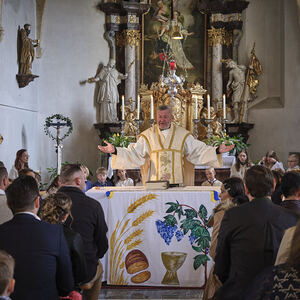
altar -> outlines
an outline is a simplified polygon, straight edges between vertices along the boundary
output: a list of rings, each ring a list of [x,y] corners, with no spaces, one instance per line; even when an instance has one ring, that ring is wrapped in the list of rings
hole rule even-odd
[[[191,287],[204,287],[211,267],[211,259],[208,254],[208,250],[210,242],[211,230],[207,224],[209,219],[218,200],[219,189],[215,187],[194,187],[174,188],[163,190],[147,190],[143,187],[131,187],[123,188],[111,187],[88,190],[87,195],[97,200],[102,205],[108,227],[108,233],[109,249],[102,261],[105,270],[103,281],[107,281],[107,284],[120,285],[172,286]]]

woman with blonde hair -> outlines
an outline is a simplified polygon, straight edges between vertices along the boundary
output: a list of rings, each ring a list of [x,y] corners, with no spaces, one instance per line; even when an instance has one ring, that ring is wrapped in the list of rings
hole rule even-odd
[[[84,253],[83,241],[79,233],[74,232],[73,230],[68,227],[64,225],[64,223],[69,215],[72,219],[71,211],[72,201],[70,197],[63,193],[59,192],[48,196],[44,201],[39,214],[40,218],[45,221],[52,224],[59,224],[63,225],[65,238],[69,247],[73,273],[75,286],[75,290],[80,291],[79,285],[85,282],[87,274],[86,273],[86,263]]]

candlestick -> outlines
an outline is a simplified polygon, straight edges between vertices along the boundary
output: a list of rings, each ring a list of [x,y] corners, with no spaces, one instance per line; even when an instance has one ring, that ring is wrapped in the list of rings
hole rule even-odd
[[[197,138],[198,140],[198,124],[200,121],[200,119],[193,119],[194,128],[193,129],[193,134],[196,140]]]
[[[205,119],[205,121],[207,124],[207,137],[209,140],[212,136],[211,124],[213,121],[212,119],[208,118],[209,119]]]
[[[154,108],[153,101],[153,97],[151,94],[151,99],[150,108],[151,114],[150,119],[154,119]]]
[[[197,119],[198,119],[198,99],[196,95],[195,100],[195,105],[194,118]]]
[[[223,119],[226,119],[226,97],[224,93],[223,96]]]
[[[125,120],[125,102],[124,95],[122,95],[122,121]]]
[[[207,107],[208,113],[207,118],[210,119],[210,96],[211,95],[207,94]]]
[[[140,97],[138,94],[137,101],[137,120],[139,120],[140,116]]]

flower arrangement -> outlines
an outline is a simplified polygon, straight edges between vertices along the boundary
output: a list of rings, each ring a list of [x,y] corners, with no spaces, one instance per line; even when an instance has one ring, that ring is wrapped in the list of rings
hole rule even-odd
[[[241,150],[245,149],[244,150],[248,148],[251,145],[243,142],[243,136],[240,134],[236,136],[230,136],[226,134],[222,134],[221,136],[214,135],[210,138],[209,138],[204,142],[208,145],[215,146],[215,147],[220,145],[224,142],[226,142],[226,145],[230,145],[234,144],[235,146],[235,148],[230,151],[230,154],[233,154],[235,150],[238,154]]]
[[[135,141],[136,140],[132,137],[125,136],[118,133],[115,133],[111,135],[107,137],[108,138],[103,140],[106,140],[114,146],[117,147],[123,147],[127,148],[129,144]]]

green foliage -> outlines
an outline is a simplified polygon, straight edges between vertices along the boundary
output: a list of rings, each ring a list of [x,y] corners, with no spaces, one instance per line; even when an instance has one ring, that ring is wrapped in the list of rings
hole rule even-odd
[[[236,148],[237,153],[238,153],[242,150],[246,150],[251,145],[243,142],[243,137],[240,133],[239,135],[230,137],[229,135],[223,134],[221,137],[216,135],[214,135],[210,138],[209,138],[204,142],[208,145],[214,146],[216,147],[220,145],[224,142],[226,142],[226,145],[230,145],[234,144],[235,146],[236,147],[232,150],[229,152],[232,154]]]
[[[192,207],[184,204],[180,204],[177,200],[176,202],[168,202],[165,204],[170,205],[166,211],[167,215],[164,217],[166,225],[169,226],[169,225],[174,226],[178,224],[184,235],[188,235],[193,237],[194,241],[191,242],[193,249],[201,254],[194,257],[194,263],[193,265],[195,270],[199,268],[201,265],[205,265],[209,258],[207,255],[208,250],[210,241],[211,240],[207,225],[208,219],[208,214],[207,210],[203,204],[200,205],[198,211]],[[182,207],[187,207],[185,209]]]
[[[109,136],[105,139],[102,141],[106,140],[114,146],[117,147],[123,147],[127,148],[130,143],[135,142],[135,139],[132,137],[130,137],[114,133],[115,134],[113,134]]]

